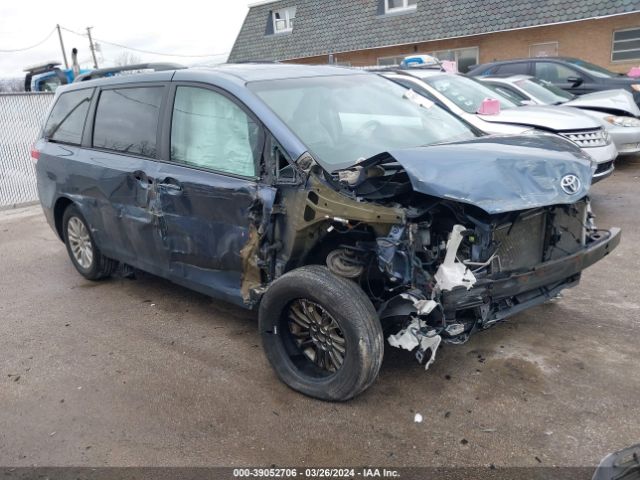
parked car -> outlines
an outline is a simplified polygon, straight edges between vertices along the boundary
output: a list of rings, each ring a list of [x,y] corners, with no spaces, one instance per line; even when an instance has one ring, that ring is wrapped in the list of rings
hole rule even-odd
[[[582,148],[597,162],[597,169],[594,175],[594,181],[599,181],[611,175],[615,167],[614,161],[618,153],[601,121],[588,116],[576,109],[565,108],[561,109],[547,106],[521,106],[510,98],[500,94],[476,79],[455,73],[445,73],[438,69],[424,68],[411,68],[403,70],[383,71],[381,74],[392,81],[440,103],[453,113],[486,133],[499,134],[521,134],[535,129],[560,135],[572,141]],[[484,100],[490,98],[497,99],[501,110],[495,114],[483,114],[480,109]]]
[[[518,74],[529,75],[547,81],[562,89],[577,95],[585,94],[604,90],[623,89],[630,92],[633,96],[636,104],[640,105],[640,79],[613,72],[594,64],[579,59],[568,57],[543,57],[539,58],[528,58],[494,62],[476,66],[467,73],[471,76],[512,75]]]
[[[464,343],[472,334],[553,297],[561,290],[577,285],[583,270],[609,254],[620,242],[620,229],[602,230],[594,227],[588,194],[594,167],[590,157],[573,143],[554,135],[486,136],[430,101],[374,74],[332,67],[267,64],[246,64],[115,77],[78,83],[58,89],[41,137],[34,147],[40,201],[49,224],[66,246],[73,266],[87,279],[100,280],[114,273],[120,263],[158,275],[189,288],[257,311],[265,353],[280,378],[293,389],[324,400],[348,400],[372,385],[382,364],[385,336],[391,345],[414,351],[417,359],[429,367],[441,342]]]
[[[584,113],[601,121],[607,130],[619,154],[634,154],[640,152],[640,118],[640,110],[633,100],[632,94],[624,90],[610,90],[588,94],[578,97],[555,86],[546,81],[523,75],[517,75],[506,77],[482,77],[481,80],[501,94],[510,97],[514,101],[524,105],[554,105],[578,108]]]

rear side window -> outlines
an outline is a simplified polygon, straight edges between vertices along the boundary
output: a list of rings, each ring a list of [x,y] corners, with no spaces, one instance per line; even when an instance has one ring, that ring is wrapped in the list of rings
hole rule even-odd
[[[84,89],[61,94],[52,110],[50,115],[46,123],[44,133],[45,138],[51,141],[74,145],[80,145],[82,142],[82,137],[85,123],[91,100],[93,93],[93,89]]]
[[[171,161],[231,174],[249,177],[256,176],[256,165],[261,153],[261,128],[235,103],[224,95],[211,90],[195,87],[177,87],[173,111],[171,139]]]
[[[109,90],[101,92],[96,113],[93,138],[93,146],[125,153],[155,158],[157,149],[157,133],[159,114],[164,92],[164,87],[138,87]]]
[[[510,63],[508,64],[500,65],[495,69],[494,74],[505,75],[528,74],[528,63]]]

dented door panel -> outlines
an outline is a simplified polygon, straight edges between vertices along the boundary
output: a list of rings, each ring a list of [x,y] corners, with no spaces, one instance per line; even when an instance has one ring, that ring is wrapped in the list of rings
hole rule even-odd
[[[153,205],[152,212],[157,219],[157,232],[164,250],[163,267],[171,278],[182,279],[183,283],[198,285],[200,290],[238,304],[244,304],[241,292],[242,282],[244,277],[242,252],[248,244],[255,219],[252,213],[257,202],[261,204],[260,186],[255,180],[239,178],[179,165],[161,164],[158,171],[157,200]]]
[[[91,225],[102,225],[104,233],[104,252],[113,252],[116,258],[127,259],[127,262],[139,268],[156,273],[156,258],[162,253],[156,237],[155,220],[149,208],[155,197],[155,173],[157,166],[154,160],[86,149],[84,153],[88,158],[86,164],[91,167],[96,187],[89,194],[97,198],[99,208],[93,210],[93,216],[99,216],[99,221]],[[82,179],[82,184],[87,185],[86,179]]]

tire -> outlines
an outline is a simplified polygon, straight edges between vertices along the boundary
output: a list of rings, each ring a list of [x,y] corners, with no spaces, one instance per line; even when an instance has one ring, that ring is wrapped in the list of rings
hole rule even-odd
[[[109,277],[116,269],[118,265],[117,262],[104,256],[95,243],[89,226],[79,210],[75,205],[69,205],[65,210],[63,217],[62,226],[65,244],[70,258],[75,268],[81,275],[89,280],[96,281]],[[77,252],[91,253],[83,255]]]
[[[384,351],[384,339],[380,322],[372,303],[356,283],[332,274],[326,267],[313,265],[294,270],[282,276],[269,287],[261,302],[259,312],[259,326],[266,356],[280,379],[291,388],[308,396],[329,401],[347,401],[367,389],[376,379],[382,363]],[[309,327],[305,327],[300,315],[306,310],[309,315],[304,316]]]

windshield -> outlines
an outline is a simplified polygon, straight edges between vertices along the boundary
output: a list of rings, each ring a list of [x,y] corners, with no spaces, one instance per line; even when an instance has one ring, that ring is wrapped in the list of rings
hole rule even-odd
[[[331,171],[351,166],[359,161],[390,150],[474,138],[475,134],[465,123],[427,99],[390,81],[376,75],[363,74],[264,81],[251,83],[247,86],[255,93],[278,115],[309,149],[325,168]]]
[[[593,75],[600,78],[611,78],[621,76],[618,74],[610,71],[604,68],[582,60],[576,59],[567,59],[568,62],[572,64],[580,67],[586,70]]]
[[[424,76],[423,81],[427,83],[437,90],[443,95],[467,113],[477,113],[480,108],[483,101],[488,98],[497,99],[500,103],[501,109],[509,109],[519,106],[511,100],[476,80],[465,76],[449,74],[451,75]]]
[[[515,83],[518,87],[539,100],[544,104],[551,105],[564,103],[576,97],[549,82],[535,78],[531,78],[517,81]]]

